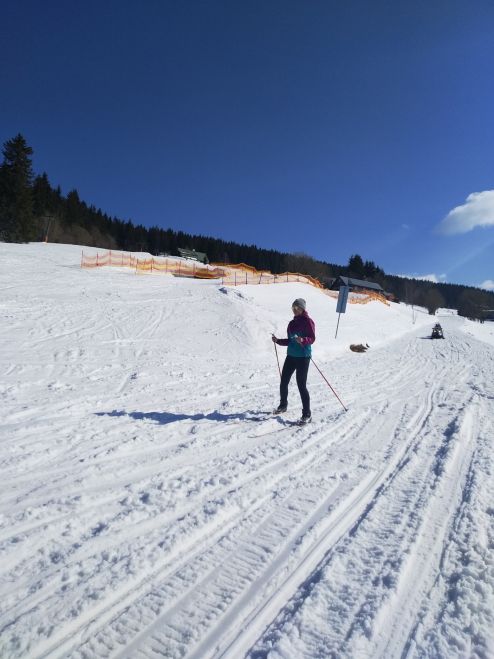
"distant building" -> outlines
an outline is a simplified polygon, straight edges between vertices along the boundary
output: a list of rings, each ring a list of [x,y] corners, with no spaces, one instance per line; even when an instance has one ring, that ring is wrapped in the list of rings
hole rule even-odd
[[[181,257],[194,260],[200,262],[204,264],[209,264],[209,259],[205,253],[198,252],[194,249],[190,250],[191,249],[178,248],[179,254]]]
[[[361,280],[339,275],[333,282],[330,287],[331,290],[339,290],[341,286],[349,286],[350,291],[356,292],[368,290],[384,295],[385,293],[381,286],[377,283],[365,280]]]

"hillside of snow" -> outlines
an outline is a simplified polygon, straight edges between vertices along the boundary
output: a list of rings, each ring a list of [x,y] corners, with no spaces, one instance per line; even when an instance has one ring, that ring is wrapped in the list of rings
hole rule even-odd
[[[476,324],[445,311],[440,316],[446,340],[429,340],[434,317],[400,304],[348,305],[336,337],[336,300],[309,285],[297,284],[226,287],[219,282],[183,279],[163,274],[138,275],[126,268],[81,269],[79,246],[0,243],[0,468],[0,657],[219,657],[261,659],[332,657],[494,657],[494,323]],[[279,375],[271,333],[285,337],[294,298],[303,297],[317,330],[312,357],[347,407],[345,411],[312,364],[308,376],[314,422],[303,428],[294,425],[302,409],[294,377],[290,387],[289,412],[281,418],[266,414],[278,404]],[[350,343],[369,344],[367,353],[351,353]]]

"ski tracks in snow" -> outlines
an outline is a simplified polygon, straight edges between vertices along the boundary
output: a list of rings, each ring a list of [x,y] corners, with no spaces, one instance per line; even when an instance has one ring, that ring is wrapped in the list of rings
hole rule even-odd
[[[488,656],[493,641],[484,632],[492,626],[492,611],[487,603],[493,599],[492,559],[488,559],[489,541],[484,528],[492,527],[490,506],[483,505],[484,527],[479,520],[474,526],[483,531],[478,555],[470,568],[459,573],[474,591],[472,571],[481,581],[477,598],[463,597],[456,589],[453,600],[448,588],[459,577],[444,556],[471,553],[465,536],[458,549],[458,528],[468,518],[471,526],[479,507],[472,505],[472,474],[487,484],[492,461],[480,469],[478,452],[482,451],[486,460],[487,437],[492,437],[494,411],[489,373],[494,365],[492,351],[486,351],[483,368],[472,387],[468,350],[479,350],[479,345],[468,345],[462,338],[450,336],[452,359],[446,350],[430,355],[426,365],[433,385],[419,403],[412,423],[398,433],[408,446],[386,480],[382,481],[357,524],[329,553],[255,645],[251,657],[280,656],[323,657]],[[455,610],[465,609],[463,620],[455,619]],[[442,364],[454,362],[457,367],[444,370]],[[470,624],[473,628],[465,641],[465,630]],[[478,396],[479,383],[484,392],[484,399]],[[480,616],[478,625],[474,621],[476,614]],[[491,395],[485,396],[490,385]]]
[[[446,656],[487,651],[492,614],[483,599],[494,581],[482,577],[482,569],[493,570],[487,551],[492,544],[492,490],[486,486],[493,466],[489,444],[494,430],[493,349],[452,330],[444,342],[424,341],[417,331],[361,356],[340,356],[322,368],[336,375],[337,390],[350,409],[346,414],[313,369],[309,378],[315,422],[297,429],[277,417],[255,420],[276,396],[277,376],[260,365],[250,373],[248,361],[214,371],[223,345],[233,350],[234,338],[213,345],[196,376],[186,370],[192,355],[176,355],[168,334],[181,330],[176,310],[158,297],[153,310],[136,300],[129,318],[128,305],[95,314],[85,322],[42,326],[35,349],[39,352],[55,338],[59,387],[74,381],[77,365],[71,349],[95,352],[77,381],[82,393],[68,401],[57,393],[46,417],[30,432],[20,430],[33,411],[13,412],[8,420],[14,432],[4,464],[5,490],[0,506],[5,522],[0,530],[2,603],[0,607],[0,649],[5,656],[138,657],[160,656],[175,657],[351,657]],[[48,452],[39,434],[44,422],[55,439]],[[158,398],[156,394],[157,367],[170,377]],[[470,623],[474,631],[468,646],[463,628]],[[482,616],[483,625],[475,629],[474,614]],[[119,364],[108,361],[108,349]]]

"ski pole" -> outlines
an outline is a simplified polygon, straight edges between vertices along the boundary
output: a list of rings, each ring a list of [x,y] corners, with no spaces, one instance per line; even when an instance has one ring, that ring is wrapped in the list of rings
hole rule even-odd
[[[280,381],[281,379],[281,372],[279,360],[277,349],[277,344],[274,342],[273,341],[276,356],[278,367],[279,372],[280,376]]]
[[[330,388],[333,393],[336,397],[346,412],[348,410],[347,409],[333,388],[324,375],[311,357],[311,360],[314,365],[321,375]]]

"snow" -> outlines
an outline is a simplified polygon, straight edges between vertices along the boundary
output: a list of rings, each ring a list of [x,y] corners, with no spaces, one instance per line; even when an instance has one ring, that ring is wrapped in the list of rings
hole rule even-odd
[[[335,339],[337,300],[310,286],[296,283],[227,288],[219,282],[182,279],[163,274],[137,275],[124,268],[81,269],[79,246],[0,244],[0,398],[1,402],[0,581],[0,657],[270,657],[485,657],[494,656],[494,499],[493,495],[494,325],[474,323],[441,310],[445,340],[429,340],[435,319],[419,309],[378,303],[348,305]],[[317,327],[313,358],[349,410],[345,412],[314,367],[308,372],[314,422],[303,429],[289,423],[301,414],[295,382],[290,385],[289,411],[284,418],[263,415],[278,403],[278,371],[270,332],[283,336],[296,297],[304,297]],[[350,343],[370,344],[366,354],[348,350]]]
[[[463,329],[466,334],[476,338],[476,339],[487,343],[494,347],[494,322],[490,321],[486,321],[483,323],[476,322],[472,322],[467,320],[464,324]]]

